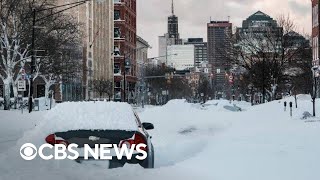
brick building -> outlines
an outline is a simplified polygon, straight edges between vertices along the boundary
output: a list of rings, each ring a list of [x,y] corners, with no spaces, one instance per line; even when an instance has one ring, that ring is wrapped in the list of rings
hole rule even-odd
[[[137,75],[136,50],[136,26],[136,0],[114,0],[114,54],[115,60],[114,66],[115,96],[115,101],[124,101],[124,99],[131,99],[134,94],[135,87],[137,80],[136,73]],[[124,74],[126,74],[126,97],[124,97]]]
[[[319,0],[312,0],[312,38],[313,56],[313,66],[319,66]]]

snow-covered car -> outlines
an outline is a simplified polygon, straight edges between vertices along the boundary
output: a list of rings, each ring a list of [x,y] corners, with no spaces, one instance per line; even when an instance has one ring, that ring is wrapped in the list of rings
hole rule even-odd
[[[144,160],[139,160],[135,157],[142,155],[138,151],[134,151],[132,159],[129,161],[125,155],[122,159],[118,159],[114,149],[110,149],[110,153],[113,159],[109,161],[109,168],[114,168],[123,167],[126,163],[131,164],[139,164],[144,168],[154,168],[154,148],[151,141],[151,137],[146,130],[154,130],[154,125],[150,123],[141,123],[139,118],[130,105],[126,103],[104,102],[85,102],[83,103],[64,103],[60,104],[51,111],[48,116],[49,121],[55,128],[50,129],[48,136],[44,138],[46,142],[53,145],[58,144],[74,144],[78,145],[78,149],[80,149],[87,145],[94,149],[96,145],[107,144],[115,144],[121,147],[124,143],[128,146],[142,144],[148,145],[147,147],[142,149],[147,153],[147,158]],[[92,158],[84,159],[83,154],[80,154],[80,157],[75,161],[79,163],[97,160]]]

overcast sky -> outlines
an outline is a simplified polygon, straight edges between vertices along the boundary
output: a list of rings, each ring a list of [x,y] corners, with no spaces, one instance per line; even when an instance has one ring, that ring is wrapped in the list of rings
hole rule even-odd
[[[175,6],[175,13],[179,18],[179,30],[181,38],[200,37],[206,39],[206,26],[209,21],[211,16],[212,20],[227,20],[229,15],[233,25],[239,27],[244,19],[259,10],[275,18],[282,14],[289,14],[299,28],[300,33],[301,32],[310,34],[312,21],[311,0],[174,0]],[[152,47],[150,51],[149,57],[153,57],[158,56],[158,36],[163,35],[167,30],[167,18],[171,13],[171,0],[137,0],[138,5],[137,6],[138,16],[137,14],[138,35],[148,41]]]

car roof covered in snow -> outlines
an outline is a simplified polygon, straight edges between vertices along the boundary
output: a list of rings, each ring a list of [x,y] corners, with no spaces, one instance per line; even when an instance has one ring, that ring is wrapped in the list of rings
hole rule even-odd
[[[138,129],[137,123],[136,123],[134,111],[130,105],[126,103],[112,102],[66,102],[58,105],[50,111],[49,111],[45,117],[46,124],[46,128],[51,128],[47,130],[53,132],[62,132],[72,130],[122,130],[133,131]]]

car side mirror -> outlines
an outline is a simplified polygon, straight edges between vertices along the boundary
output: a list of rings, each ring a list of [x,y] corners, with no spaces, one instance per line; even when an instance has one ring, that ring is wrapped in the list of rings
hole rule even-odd
[[[147,130],[153,130],[154,129],[154,125],[151,123],[142,123],[143,128]]]

